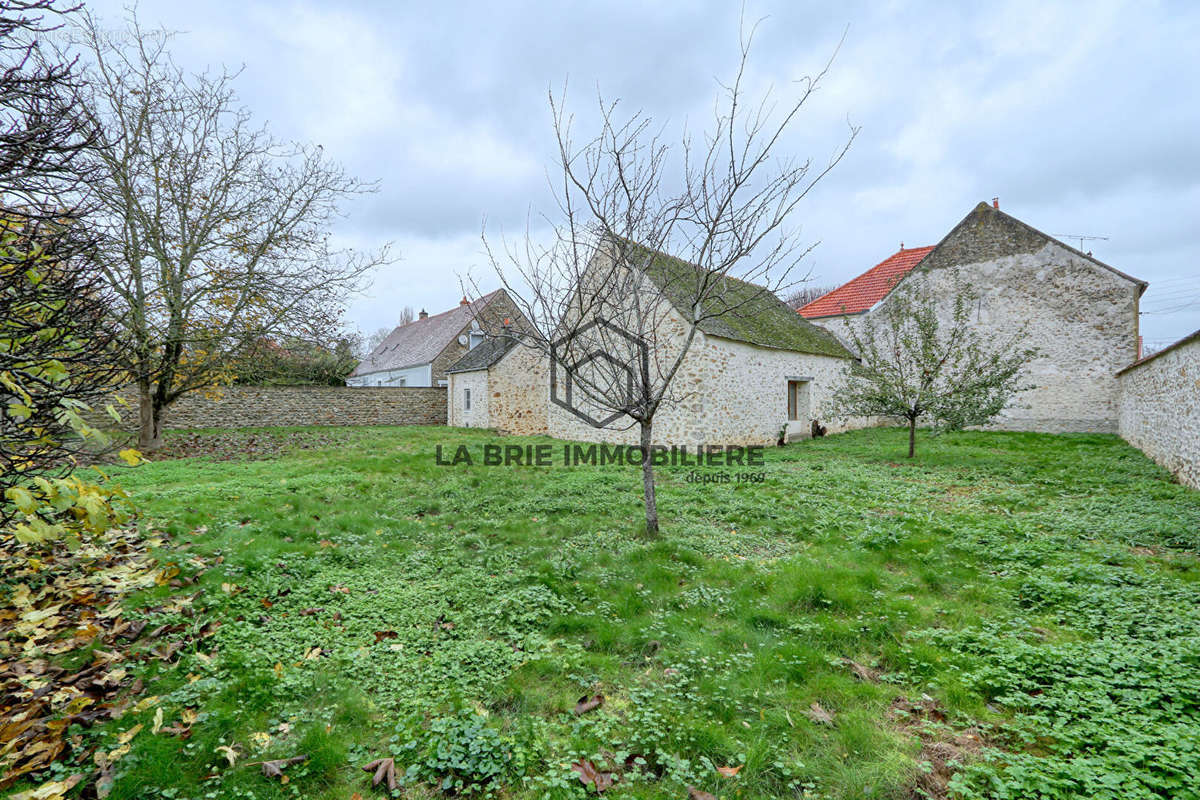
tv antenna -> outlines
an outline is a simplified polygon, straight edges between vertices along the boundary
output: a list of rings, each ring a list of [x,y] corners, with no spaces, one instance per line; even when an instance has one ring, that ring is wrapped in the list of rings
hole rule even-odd
[[[1084,253],[1084,241],[1108,241],[1110,237],[1106,236],[1092,235],[1066,234],[1051,234],[1057,238],[1073,240],[1079,240],[1079,250]],[[1091,252],[1089,249],[1088,253],[1090,256]]]

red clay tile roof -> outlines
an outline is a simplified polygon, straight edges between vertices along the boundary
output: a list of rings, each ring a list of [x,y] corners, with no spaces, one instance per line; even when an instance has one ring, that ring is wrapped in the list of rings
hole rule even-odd
[[[807,319],[865,312],[889,294],[896,284],[923,260],[934,246],[902,249],[861,275],[832,291],[796,310]]]

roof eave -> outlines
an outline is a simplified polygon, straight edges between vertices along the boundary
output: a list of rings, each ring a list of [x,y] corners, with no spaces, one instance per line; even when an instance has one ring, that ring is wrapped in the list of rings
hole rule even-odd
[[[1115,376],[1119,376],[1132,369],[1143,365],[1182,346],[1200,338],[1200,330],[1197,330],[1162,349],[1150,355],[1137,360],[1128,365],[1115,373]]]

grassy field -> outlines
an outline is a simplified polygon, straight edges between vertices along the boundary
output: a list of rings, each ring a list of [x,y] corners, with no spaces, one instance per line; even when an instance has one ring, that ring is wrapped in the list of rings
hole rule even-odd
[[[263,460],[179,459],[117,471],[151,528],[170,534],[157,558],[203,574],[180,604],[166,585],[137,598],[150,625],[204,630],[170,660],[139,668],[156,705],[85,733],[114,749],[135,720],[145,723],[118,769],[113,798],[383,797],[361,766],[392,756],[402,798],[472,793],[507,798],[595,796],[572,763],[612,778],[606,797],[727,797],[900,798],[923,792],[970,797],[1197,797],[1200,763],[1200,498],[1113,436],[966,433],[921,440],[916,460],[906,460],[903,430],[864,431],[768,450],[762,483],[699,484],[683,469],[661,470],[662,538],[642,538],[638,472],[632,468],[438,466],[434,449],[533,442],[445,428],[346,430]],[[188,739],[149,731],[157,708],[163,723],[194,718]],[[258,762],[304,754],[282,781],[262,775]],[[598,695],[601,707],[576,715],[576,701]]]

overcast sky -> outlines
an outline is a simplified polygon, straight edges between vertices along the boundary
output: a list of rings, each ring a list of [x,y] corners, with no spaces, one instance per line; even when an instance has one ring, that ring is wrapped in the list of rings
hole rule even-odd
[[[780,154],[823,161],[845,137],[848,121],[862,129],[849,154],[797,211],[806,239],[819,243],[805,265],[819,285],[843,283],[904,246],[933,245],[980,201],[999,196],[1001,208],[1047,233],[1107,237],[1082,241],[1102,261],[1152,284],[1143,298],[1142,330],[1149,344],[1162,346],[1200,327],[1200,17],[1200,4],[1192,2],[824,3],[748,0],[747,18],[763,17],[751,63],[754,86],[775,85],[786,97],[795,78],[818,71],[847,33],[827,80]],[[435,312],[452,307],[461,295],[458,276],[469,271],[486,291],[499,285],[480,250],[480,228],[520,235],[530,211],[550,210],[546,179],[554,151],[546,91],[570,79],[569,103],[585,128],[597,89],[631,109],[641,109],[674,130],[706,119],[720,78],[731,74],[737,50],[737,3],[646,2],[442,3],[141,0],[141,22],[184,31],[174,49],[184,67],[245,66],[238,85],[243,102],[280,137],[316,142],[360,177],[380,181],[380,191],[349,206],[337,238],[360,248],[393,241],[402,259],[377,273],[371,291],[350,303],[350,321],[365,331],[392,324],[405,304]],[[87,0],[87,6],[115,27],[123,13],[121,0]]]

